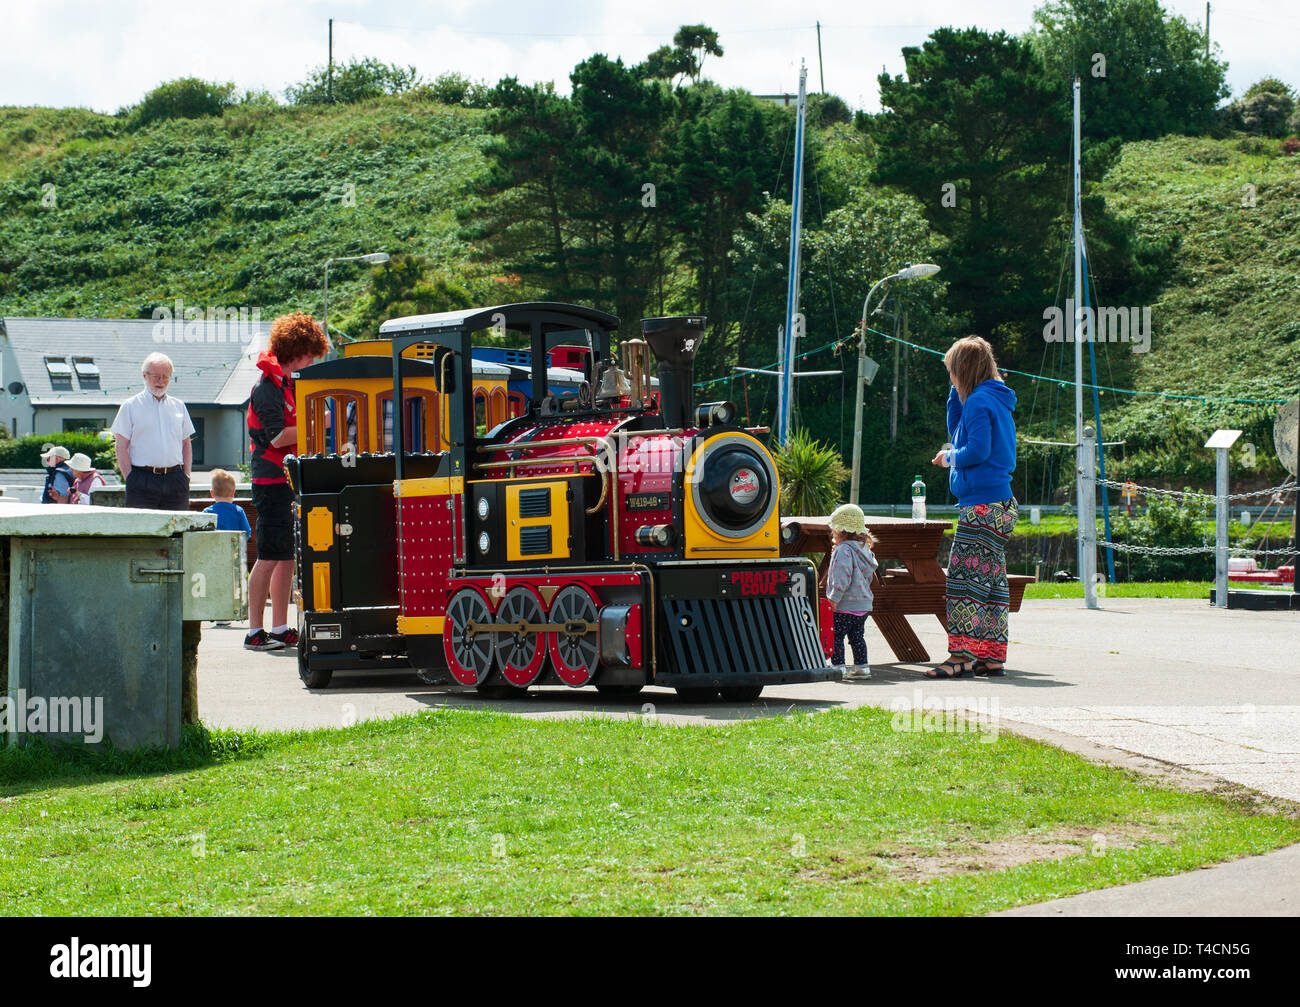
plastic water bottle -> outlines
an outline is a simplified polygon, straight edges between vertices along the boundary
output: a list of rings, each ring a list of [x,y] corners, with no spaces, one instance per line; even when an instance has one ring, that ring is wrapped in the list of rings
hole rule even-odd
[[[926,521],[926,486],[920,475],[917,475],[911,487],[912,507],[912,521]]]

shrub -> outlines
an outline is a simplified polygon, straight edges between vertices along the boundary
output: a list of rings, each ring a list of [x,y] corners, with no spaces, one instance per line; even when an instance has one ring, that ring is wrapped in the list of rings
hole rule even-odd
[[[48,442],[67,448],[71,455],[82,451],[89,456],[97,470],[112,472],[115,468],[115,455],[113,442],[101,439],[96,433],[70,433],[38,434],[16,439],[0,440],[0,468],[31,469],[42,469],[40,458],[42,446]]]
[[[849,123],[853,121],[853,116],[846,102],[838,96],[833,94],[817,94],[808,98],[807,116],[810,124],[816,127],[824,127],[836,123]]]
[[[1261,93],[1241,103],[1241,119],[1244,129],[1248,132],[1271,137],[1280,137],[1285,134],[1288,120],[1295,109],[1295,101],[1287,94]]]
[[[1162,497],[1151,497],[1145,514],[1131,519],[1121,515],[1113,520],[1112,535],[1114,541],[1143,546],[1180,547],[1200,546],[1208,543],[1202,522],[1206,517],[1206,510],[1213,517],[1213,507],[1201,501],[1189,502]],[[1123,559],[1130,581],[1207,580],[1213,578],[1214,562],[1213,553],[1165,556],[1142,553],[1116,552],[1117,565]]]
[[[302,83],[288,87],[284,95],[291,105],[314,105],[332,103],[353,103],[406,92],[415,88],[421,83],[414,66],[402,67],[396,64],[387,64],[373,58],[367,58],[334,67],[331,86],[328,67],[316,67]]]
[[[1283,95],[1295,99],[1296,95],[1292,88],[1277,78],[1267,77],[1251,85],[1243,95],[1243,100],[1248,100],[1260,94],[1269,93]]]
[[[129,110],[128,123],[131,128],[137,129],[161,120],[210,116],[220,116],[226,107],[234,104],[236,88],[232,82],[222,84],[204,81],[197,78],[182,78],[161,85],[146,95],[140,104]]]
[[[1284,155],[1289,155],[1300,152],[1300,138],[1296,137],[1290,137],[1282,142],[1281,148]]]
[[[774,450],[774,458],[781,483],[780,496],[780,509],[783,516],[800,515],[809,516],[829,514],[842,500],[842,487],[851,474],[834,448],[813,439],[806,430],[796,430],[784,446]]]
[[[448,72],[440,75],[432,82],[421,85],[412,91],[421,99],[438,101],[444,104],[473,108],[491,108],[492,86],[484,82],[475,82],[458,73]]]

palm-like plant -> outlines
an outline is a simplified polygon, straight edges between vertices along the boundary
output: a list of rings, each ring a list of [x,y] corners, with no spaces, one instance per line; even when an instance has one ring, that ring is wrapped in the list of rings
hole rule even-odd
[[[808,516],[829,514],[842,500],[842,489],[850,474],[834,447],[815,440],[804,430],[795,430],[784,446],[774,449],[774,458],[781,483],[780,508],[782,516],[802,515]]]

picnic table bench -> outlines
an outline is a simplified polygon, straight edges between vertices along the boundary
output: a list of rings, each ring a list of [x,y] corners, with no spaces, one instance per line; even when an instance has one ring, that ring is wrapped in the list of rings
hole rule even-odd
[[[872,515],[868,517],[868,527],[878,542],[873,550],[880,564],[872,584],[874,599],[872,618],[899,662],[926,663],[932,659],[906,620],[908,615],[934,615],[946,626],[946,572],[938,560],[945,532],[953,528],[952,520],[915,520]],[[829,517],[783,517],[782,526],[797,522],[798,531],[788,543],[782,535],[782,555],[824,554],[818,566],[819,588],[824,592],[832,545]],[[1020,611],[1026,585],[1036,580],[1033,576],[1008,575],[1011,611]],[[888,566],[887,560],[903,566]]]

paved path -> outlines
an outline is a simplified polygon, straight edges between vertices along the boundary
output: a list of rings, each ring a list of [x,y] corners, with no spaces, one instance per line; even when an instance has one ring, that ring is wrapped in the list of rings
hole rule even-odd
[[[859,684],[825,683],[773,687],[755,704],[688,705],[669,690],[647,689],[636,702],[610,703],[590,689],[539,688],[520,701],[490,704],[470,690],[426,687],[409,675],[336,675],[334,687],[312,693],[301,686],[292,654],[244,652],[241,628],[205,626],[200,652],[200,714],[215,726],[278,728],[321,727],[441,706],[500,709],[526,716],[641,715],[644,704],[653,703],[657,715],[685,722],[719,723],[799,709],[813,710],[862,705],[918,707],[939,702],[995,714],[1000,723],[1033,725],[1202,772],[1300,802],[1300,614],[1215,610],[1196,600],[1110,600],[1103,611],[1087,612],[1078,601],[1029,601],[1014,618],[1008,677],[940,682],[926,679],[921,665],[875,664],[873,681]],[[911,620],[931,654],[944,650],[944,632],[936,619]],[[869,627],[868,645],[874,655],[888,654],[880,635]]]
[[[1213,610],[1205,601],[1112,598],[1101,611],[1087,612],[1080,601],[1027,601],[1013,620],[1008,677],[938,682],[926,679],[921,665],[874,664],[871,682],[773,686],[754,704],[688,705],[669,690],[648,689],[634,702],[610,703],[591,689],[538,688],[518,702],[487,702],[468,689],[426,688],[410,675],[336,675],[334,687],[312,693],[300,686],[293,654],[247,653],[241,646],[244,629],[205,626],[200,652],[200,712],[212,726],[277,728],[328,727],[435,707],[497,709],[529,717],[599,715],[634,717],[647,713],[684,723],[719,724],[760,716],[866,705],[903,709],[943,703],[991,717],[998,728],[1035,736],[1099,759],[1149,770],[1198,773],[1207,789],[1224,780],[1300,802],[1300,614]],[[1300,847],[1258,858],[1022,909],[1016,913],[1068,914],[1167,915],[1180,906],[1190,914],[1300,912]],[[931,654],[946,654],[944,630],[937,619],[913,618],[913,626]],[[890,653],[869,621],[868,646],[877,659]]]

